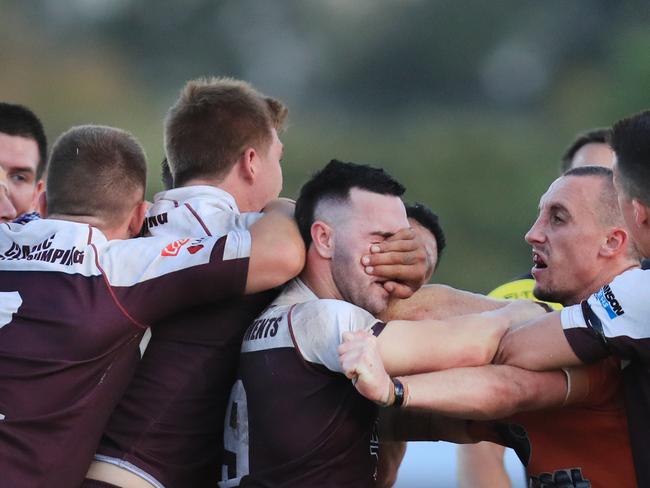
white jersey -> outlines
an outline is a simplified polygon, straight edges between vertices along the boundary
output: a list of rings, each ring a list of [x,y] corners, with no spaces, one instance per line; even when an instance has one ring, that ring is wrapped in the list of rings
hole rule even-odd
[[[223,418],[229,394],[235,378],[242,336],[250,323],[270,302],[277,292],[227,299],[206,307],[198,307],[170,317],[156,324],[149,345],[129,387],[112,415],[98,449],[97,459],[120,466],[144,477],[154,486],[172,488],[191,488],[216,487],[222,459]],[[251,244],[248,228],[261,217],[260,213],[240,213],[233,196],[221,189],[209,186],[189,186],[158,193],[146,217],[145,226],[150,235],[172,238],[189,235],[218,237],[232,232],[241,233],[249,239],[245,243],[243,239],[225,253],[249,257]],[[239,259],[222,281],[236,289],[244,289],[247,280],[249,259]]]
[[[623,374],[629,427],[637,478],[639,486],[650,486],[650,452],[647,448],[647,442],[650,437],[650,270],[633,269],[620,275],[589,298],[580,304],[565,308],[561,313],[561,319],[566,337],[577,356],[584,362],[591,363],[610,355],[615,355],[624,360]]]
[[[148,210],[144,225],[146,232],[150,235],[222,235],[232,230],[248,230],[263,214],[256,212],[240,213],[234,198],[227,191],[211,186],[188,186],[161,192],[155,195],[153,206]]]
[[[132,375],[139,356],[138,345],[147,325],[191,307],[213,303],[241,294],[244,289],[234,287],[230,278],[248,257],[250,237],[246,231],[231,232],[222,237],[177,238],[163,237],[108,241],[99,230],[88,225],[61,220],[45,219],[22,224],[0,225],[0,474],[0,485],[58,488],[80,486],[107,420]],[[243,251],[246,259],[223,259],[226,249]]]

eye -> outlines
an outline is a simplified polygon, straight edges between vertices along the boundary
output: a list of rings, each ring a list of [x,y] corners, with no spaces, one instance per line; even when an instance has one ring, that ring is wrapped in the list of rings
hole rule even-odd
[[[24,174],[18,173],[16,174],[14,174],[10,175],[10,179],[13,181],[18,182],[27,182],[27,178]]]
[[[560,216],[556,214],[551,217],[552,224],[560,224],[564,223],[564,219]]]

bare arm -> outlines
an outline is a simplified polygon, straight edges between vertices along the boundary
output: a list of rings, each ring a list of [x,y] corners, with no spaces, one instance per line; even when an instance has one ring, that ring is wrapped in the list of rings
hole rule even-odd
[[[578,365],[582,364],[580,360],[576,355],[568,342],[564,333],[560,319],[560,312],[554,312],[537,318],[511,329],[503,336],[494,359],[495,364],[507,364],[533,370],[547,370]]]
[[[517,301],[497,310],[449,318],[445,320],[397,321],[389,322],[377,340],[381,357],[387,370],[392,375],[413,374],[455,367],[486,364],[492,361],[501,337],[510,326],[543,313],[543,309],[532,302],[524,301]]]
[[[563,371],[533,372],[509,366],[489,365],[471,368],[460,368],[405,377],[401,378],[402,382],[407,385],[410,396],[408,403],[409,407],[430,409],[442,415],[478,420],[486,420],[502,418],[523,411],[562,406],[567,395],[567,385],[566,376]]]
[[[282,284],[299,274],[304,264],[305,256],[304,244],[287,204],[279,204],[265,212],[264,216],[250,227],[252,241],[246,289],[247,294],[254,293],[273,288]]]
[[[483,295],[457,289],[444,285],[435,284],[422,287],[408,299],[393,299],[389,305],[387,311],[382,314],[380,318],[385,321],[400,319],[405,320],[444,319],[456,316],[498,309],[506,305],[507,301],[487,297]]]

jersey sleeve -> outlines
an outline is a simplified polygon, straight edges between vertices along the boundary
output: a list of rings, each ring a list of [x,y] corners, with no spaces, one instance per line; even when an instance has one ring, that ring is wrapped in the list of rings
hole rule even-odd
[[[146,324],[160,319],[185,308],[213,302],[244,293],[251,249],[251,238],[248,231],[232,231],[221,237],[186,238],[176,239],[165,237],[140,238],[122,241],[110,241],[100,248],[94,247],[96,263],[120,305],[138,322]]]
[[[591,363],[613,354],[623,359],[650,358],[650,322],[647,317],[650,310],[650,271],[635,269],[622,274],[580,304],[565,308],[561,313],[561,320],[566,338],[578,357],[585,363]]]
[[[363,330],[372,331],[374,335],[379,335],[383,329],[385,324],[377,319],[365,310],[346,301],[321,299],[305,302],[296,306],[289,315],[289,325],[296,348],[307,362],[324,366],[331,371],[342,373],[342,370],[337,349],[342,340],[342,332]]]

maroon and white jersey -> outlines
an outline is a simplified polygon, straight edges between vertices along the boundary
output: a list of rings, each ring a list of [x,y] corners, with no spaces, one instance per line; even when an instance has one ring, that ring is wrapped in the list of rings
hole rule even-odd
[[[215,488],[218,482],[223,450],[223,419],[228,398],[236,374],[242,337],[249,324],[277,296],[276,291],[220,301],[216,303],[194,308],[164,319],[152,328],[152,338],[128,388],[111,417],[99,447],[96,459],[118,465],[146,479],[155,486],[168,488],[203,487]],[[259,213],[240,213],[233,197],[225,191],[210,186],[190,186],[157,194],[146,219],[147,230],[154,236],[166,235],[172,238],[185,235],[222,236],[232,231],[245,230],[261,217]],[[227,281],[244,284],[246,280],[246,268],[226,277]]]
[[[220,486],[309,487],[373,487],[379,446],[376,427],[377,406],[360,395],[342,373],[337,349],[344,331],[370,330],[379,335],[384,325],[366,311],[345,301],[317,298],[301,280],[295,278],[269,308],[252,323],[245,334],[241,352],[239,378],[233,387],[225,419],[224,447],[226,451]]]
[[[100,231],[85,224],[48,219],[34,221],[24,225],[10,224],[0,226],[0,486],[23,487],[72,488],[81,484],[109,415],[127,384],[139,359],[139,344],[147,325],[186,308],[244,292],[244,283],[229,278],[246,273],[251,236],[246,232],[232,232],[220,239],[213,238],[183,239],[155,238],[108,241]]]
[[[623,377],[627,415],[638,486],[650,486],[650,451],[647,446],[650,435],[650,270],[633,269],[620,275],[581,304],[565,308],[562,312],[561,319],[566,337],[577,356],[584,362],[590,363],[613,354],[623,359]]]

